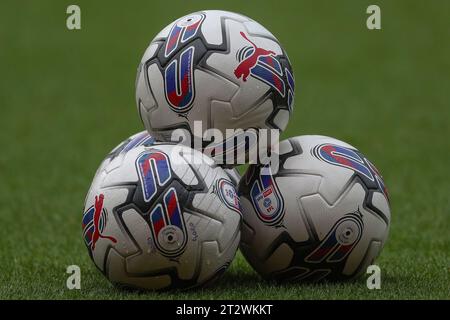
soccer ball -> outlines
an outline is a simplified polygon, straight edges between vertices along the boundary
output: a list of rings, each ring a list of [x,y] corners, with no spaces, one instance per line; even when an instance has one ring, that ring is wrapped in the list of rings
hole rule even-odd
[[[363,273],[380,253],[387,238],[390,220],[390,211],[388,194],[380,173],[368,159],[352,146],[336,139],[323,136],[300,136],[280,142],[280,157],[278,171],[270,174],[272,167],[250,166],[241,180],[239,187],[243,217],[241,250],[248,261],[264,278],[282,281],[287,280],[318,281],[323,279],[334,280],[342,280],[354,278]]]
[[[235,255],[240,239],[240,225],[241,217],[239,200],[235,187],[224,171],[205,155],[188,147],[156,142],[147,132],[142,132],[124,141],[105,158],[96,174],[85,200],[85,208],[82,220],[83,237],[90,256],[98,269],[113,283],[120,286],[151,289],[190,288],[206,284],[219,277],[229,265]]]
[[[184,139],[189,139],[192,146],[193,139],[200,139],[202,143],[201,148],[210,147],[212,156],[224,155],[232,150],[224,143],[242,135],[241,131],[227,135],[226,129],[258,130],[263,129],[275,129],[284,130],[287,124],[293,107],[294,93],[294,78],[292,68],[286,53],[277,40],[267,29],[251,19],[242,15],[225,11],[208,10],[190,14],[173,22],[157,34],[144,53],[138,69],[136,84],[136,98],[138,111],[143,123],[151,135],[162,141],[173,141],[172,132],[177,129],[184,130]],[[223,137],[214,136],[213,142],[209,143],[204,131],[215,127]],[[254,147],[247,146],[246,151]],[[200,123],[202,127],[194,127]]]

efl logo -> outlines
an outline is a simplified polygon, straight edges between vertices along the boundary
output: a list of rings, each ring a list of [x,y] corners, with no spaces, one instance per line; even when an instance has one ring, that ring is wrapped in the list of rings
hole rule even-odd
[[[241,209],[240,200],[233,184],[229,181],[225,179],[219,179],[217,183],[217,186],[218,194],[223,203],[230,209],[236,212],[241,215]]]
[[[274,225],[280,222],[284,215],[284,200],[272,175],[269,166],[267,166],[257,174],[257,178],[252,187],[250,193],[253,206],[259,218],[265,223],[269,225]],[[261,174],[262,171],[266,174]]]

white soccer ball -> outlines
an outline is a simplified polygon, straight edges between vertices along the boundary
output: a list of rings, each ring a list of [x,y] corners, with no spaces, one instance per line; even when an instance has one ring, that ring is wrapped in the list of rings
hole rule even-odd
[[[210,159],[201,153],[190,148],[172,144],[158,143],[144,131],[124,141],[112,151],[102,163],[95,176],[85,201],[85,208],[82,220],[83,237],[94,264],[112,283],[122,286],[151,289],[188,288],[199,286],[211,282],[223,273],[234,257],[240,240],[240,225],[241,217],[239,200],[234,185],[223,170]]]
[[[278,172],[271,174],[262,174],[263,167],[254,165],[250,166],[240,182],[239,189],[244,220],[242,230],[241,251],[254,269],[267,279],[316,281],[324,279],[331,280],[342,280],[354,278],[364,272],[380,253],[387,238],[390,220],[390,210],[388,194],[381,176],[377,169],[363,154],[347,143],[326,136],[300,136],[280,142],[280,158]]]
[[[286,53],[276,38],[265,28],[253,20],[242,15],[225,11],[207,10],[189,14],[173,22],[156,35],[145,52],[138,69],[136,85],[136,98],[139,114],[147,130],[160,141],[172,141],[172,132],[177,129],[182,129],[191,142],[196,138],[202,141],[202,147],[215,148],[214,155],[227,153],[231,150],[223,144],[228,139],[234,139],[239,133],[227,136],[226,129],[275,129],[284,130],[287,124],[293,107],[294,93],[294,78],[292,68]],[[209,137],[204,136],[206,129],[215,128],[222,134],[222,139],[216,136],[215,141],[209,142]],[[201,129],[193,123],[197,121],[201,121]],[[218,145],[226,149],[219,152]]]

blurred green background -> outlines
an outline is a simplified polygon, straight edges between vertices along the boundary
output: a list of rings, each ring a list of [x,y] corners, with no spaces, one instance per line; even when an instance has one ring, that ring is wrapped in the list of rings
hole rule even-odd
[[[22,1],[2,0],[0,6],[0,298],[125,298],[186,298],[341,299],[450,298],[450,293],[450,83],[450,1],[282,1],[91,1]],[[382,290],[367,290],[365,277],[351,283],[279,286],[261,281],[239,254],[225,275],[213,288],[181,293],[135,293],[116,290],[93,266],[82,241],[80,224],[84,199],[94,173],[106,153],[128,136],[143,129],[138,117],[134,100],[135,73],[142,54],[154,35],[177,17],[202,9],[222,9],[242,13],[263,24],[278,38],[289,54],[295,73],[297,85],[295,111],[284,137],[305,134],[324,134],[349,142],[366,154],[383,173],[392,198],[392,223],[389,241],[377,262],[382,270]],[[66,290],[66,266],[78,264],[82,271],[82,291]],[[366,9],[371,3],[381,6],[382,30],[369,31],[366,27]],[[66,28],[66,7],[77,3],[81,8],[82,30],[70,31]]]

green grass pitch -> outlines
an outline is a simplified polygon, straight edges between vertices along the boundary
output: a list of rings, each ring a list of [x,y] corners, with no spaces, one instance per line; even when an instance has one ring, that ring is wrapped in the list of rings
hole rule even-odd
[[[169,7],[166,1],[76,1],[82,11],[82,30],[70,31],[66,29],[66,8],[72,1],[26,1],[2,0],[0,7],[0,282],[0,298],[5,299],[280,299],[389,299],[430,298],[449,299],[450,295],[450,31],[448,18],[450,1],[376,1],[382,11],[382,30],[370,31],[366,28],[366,8],[373,1],[172,1]],[[298,86],[295,111],[284,137],[305,134],[323,134],[339,138],[356,146],[382,170],[392,198],[392,221],[389,239],[377,263],[381,268],[381,290],[367,290],[365,277],[350,283],[302,285],[298,284],[278,285],[261,281],[239,253],[221,280],[211,288],[185,292],[153,293],[126,292],[116,289],[97,271],[89,258],[81,237],[81,220],[84,198],[94,173],[106,153],[125,137],[143,129],[137,115],[134,99],[134,85],[136,68],[143,52],[154,35],[176,17],[201,9],[222,9],[243,13],[262,23],[277,36],[287,51],[293,64]],[[82,272],[82,289],[70,291],[66,287],[66,266],[78,264]]]

